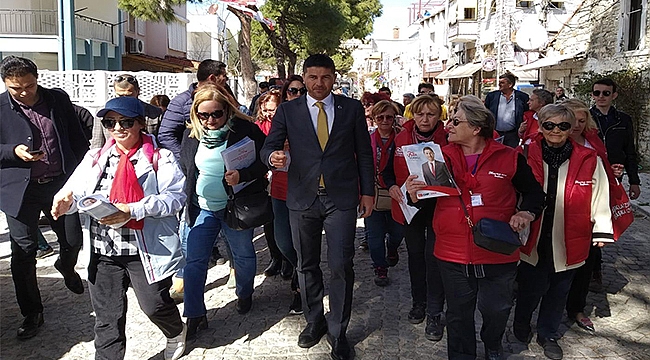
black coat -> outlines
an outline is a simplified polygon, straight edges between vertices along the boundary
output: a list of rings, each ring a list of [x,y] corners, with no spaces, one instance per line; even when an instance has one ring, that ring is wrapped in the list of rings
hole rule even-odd
[[[29,119],[25,116],[17,103],[13,100],[7,91],[0,95],[0,210],[13,217],[17,216],[21,206],[24,193],[30,180],[31,170],[31,163],[26,162],[16,156],[14,150],[16,146],[23,144],[32,149],[33,135]],[[66,176],[70,176],[88,150],[88,144],[82,128],[68,95],[63,92],[39,87],[39,94],[47,104],[50,110],[50,116],[59,139],[63,171]]]
[[[235,118],[233,120],[233,128],[229,135],[226,147],[230,147],[247,136],[254,141],[256,149],[257,157],[256,161],[250,166],[243,169],[239,169],[240,178],[240,182],[246,182],[254,179],[258,179],[237,193],[242,195],[259,193],[263,193],[267,190],[268,182],[265,176],[268,170],[267,166],[260,160],[259,154],[266,137],[256,124],[246,120]],[[185,187],[185,192],[187,196],[187,200],[186,205],[188,209],[197,207],[191,202],[195,195],[198,172],[195,161],[195,157],[198,149],[199,140],[194,138],[189,137],[190,130],[186,129],[183,135],[183,139],[181,144],[180,161],[181,168],[186,176]],[[229,188],[224,178],[222,181],[225,188]],[[190,226],[192,226],[195,219],[190,219]]]

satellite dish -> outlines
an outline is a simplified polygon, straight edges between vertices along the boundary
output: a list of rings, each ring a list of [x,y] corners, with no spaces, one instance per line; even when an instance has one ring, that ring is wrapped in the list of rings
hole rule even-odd
[[[517,44],[523,49],[528,50],[534,50],[538,49],[546,43],[548,39],[548,34],[546,28],[540,24],[533,24],[531,25],[522,25],[519,29],[515,35],[515,40]]]

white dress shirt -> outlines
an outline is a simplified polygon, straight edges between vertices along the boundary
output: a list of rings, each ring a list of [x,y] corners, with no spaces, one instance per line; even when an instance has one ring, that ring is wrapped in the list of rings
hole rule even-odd
[[[335,114],[334,107],[334,96],[330,93],[326,98],[320,101],[324,104],[323,108],[327,116],[328,128],[328,134],[331,133],[332,128]],[[313,98],[308,94],[306,96],[306,101],[311,118],[314,129],[317,134],[317,121],[318,117],[319,109],[316,105],[317,100]]]

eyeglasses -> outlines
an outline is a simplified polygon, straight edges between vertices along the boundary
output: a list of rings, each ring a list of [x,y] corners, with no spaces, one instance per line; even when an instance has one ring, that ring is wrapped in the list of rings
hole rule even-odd
[[[559,128],[560,131],[567,131],[572,128],[572,124],[568,122],[555,123],[553,122],[547,121],[542,123],[542,128],[548,131],[552,131],[555,127]]]
[[[394,121],[395,117],[394,115],[378,115],[373,118],[378,122],[387,121]]]
[[[363,107],[366,108],[371,107],[375,104],[371,103],[370,103],[364,102],[366,103],[362,103]]]
[[[464,122],[468,122],[468,120],[462,120],[458,118],[454,118],[450,120],[450,123],[455,127],[457,127],[460,123]]]
[[[200,120],[207,121],[211,117],[216,120],[216,119],[220,119],[224,114],[224,110],[217,110],[211,113],[203,112],[196,112],[197,116]]]
[[[612,93],[611,91],[607,90],[602,91],[602,92],[599,90],[594,90],[592,93],[593,96],[598,97],[602,94],[605,97],[607,97],[611,95]]]
[[[102,126],[108,130],[113,130],[116,124],[119,124],[122,129],[129,129],[133,127],[135,123],[136,119],[132,118],[124,118],[120,120],[118,120],[110,118],[105,118],[101,120],[101,122]]]
[[[278,85],[272,85],[268,88],[271,90],[278,89],[278,90],[282,88],[282,86]]]
[[[299,88],[295,88],[291,87],[293,88],[288,88],[287,91],[288,92],[294,95],[296,95],[299,93],[302,95],[304,95],[307,91],[305,87]]]
[[[126,81],[130,83],[130,84],[137,85],[138,83],[135,77],[133,76],[117,76],[114,80],[115,83],[119,83],[123,81]]]

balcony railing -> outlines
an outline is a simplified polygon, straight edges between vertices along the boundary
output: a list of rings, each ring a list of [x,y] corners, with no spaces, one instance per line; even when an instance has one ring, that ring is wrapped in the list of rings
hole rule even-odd
[[[58,35],[58,12],[55,10],[20,10],[0,9],[0,34],[33,35]],[[75,30],[77,38],[98,40],[114,44],[114,25],[110,23],[81,15],[75,14]]]
[[[75,29],[77,38],[98,40],[113,44],[114,44],[114,33],[112,24],[104,21],[92,18],[81,15],[75,14]]]
[[[454,24],[449,26],[448,31],[448,40],[452,42],[469,42],[477,40],[478,36],[478,22],[474,20],[459,20]]]
[[[57,10],[18,10],[0,9],[0,34],[40,35],[57,35]]]

